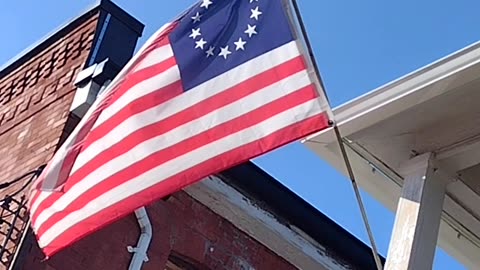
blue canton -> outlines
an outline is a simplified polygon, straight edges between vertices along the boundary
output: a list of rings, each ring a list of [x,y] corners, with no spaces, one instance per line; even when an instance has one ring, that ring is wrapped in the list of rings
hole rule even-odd
[[[202,0],[185,14],[180,20],[178,25],[170,35],[170,39],[185,91],[189,90],[237,66],[269,51],[294,40],[287,15],[284,9],[282,0]]]

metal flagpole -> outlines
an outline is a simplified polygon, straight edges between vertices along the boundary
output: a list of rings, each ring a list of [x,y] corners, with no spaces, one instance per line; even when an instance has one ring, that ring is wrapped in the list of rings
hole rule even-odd
[[[356,196],[362,216],[364,223],[366,229],[370,240],[375,261],[378,270],[381,270],[383,267],[380,259],[378,253],[377,248],[369,222],[365,207],[354,175],[353,170],[346,151],[340,132],[337,125],[335,123],[334,129],[345,164]]]
[[[365,226],[370,242],[374,259],[378,270],[382,270],[383,268],[377,249],[377,248],[370,225],[368,219],[365,207],[362,200],[360,191],[356,181],[354,173],[344,145],[343,140],[337,125],[335,122],[332,122],[333,127],[346,167],[348,174],[352,184]],[[322,86],[323,92],[325,89],[319,75],[319,71],[313,52],[311,45],[306,32],[306,29],[301,16],[297,1],[295,0],[291,0],[294,8],[303,37],[305,41],[310,58],[311,58],[313,67],[320,85]],[[328,100],[326,93],[324,93],[325,98]]]

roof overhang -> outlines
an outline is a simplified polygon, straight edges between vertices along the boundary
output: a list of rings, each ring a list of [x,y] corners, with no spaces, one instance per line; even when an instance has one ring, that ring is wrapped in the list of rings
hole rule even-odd
[[[452,176],[452,182],[448,187],[443,212],[439,238],[439,245],[459,261],[468,267],[476,268],[480,267],[480,182],[476,180],[480,175],[480,75],[480,43],[476,43],[436,62],[366,94],[334,109],[332,113],[347,146],[347,151],[360,186],[393,212],[396,208],[403,180],[401,165],[416,155],[428,152],[434,153],[444,169]],[[333,129],[328,129],[308,137],[304,142],[306,146],[346,175],[345,165]]]
[[[215,176],[211,176],[183,190],[192,197],[216,213],[221,216],[283,258],[299,269],[333,269],[337,270],[356,269],[373,269],[375,265],[370,248],[343,228],[250,161],[226,170]],[[381,256],[382,264],[385,260]]]

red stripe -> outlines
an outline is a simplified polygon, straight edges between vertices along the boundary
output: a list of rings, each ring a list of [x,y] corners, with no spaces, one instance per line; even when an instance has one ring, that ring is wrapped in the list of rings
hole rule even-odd
[[[131,88],[136,85],[155,76],[160,74],[173,67],[176,66],[176,61],[174,57],[171,57],[159,63],[136,72],[131,73],[126,75],[122,82],[119,84],[117,88],[113,90],[114,94],[110,103],[111,104],[118,100],[122,96]]]
[[[66,184],[65,191],[77,183],[94,170],[109,160],[126,152],[139,143],[169,131],[176,127],[189,122],[193,120],[250,94],[274,83],[279,80],[289,76],[305,68],[303,60],[300,56],[256,76],[234,87],[222,92],[170,117],[154,124],[133,132],[117,144],[98,156],[92,159],[75,173],[71,177]],[[100,127],[92,131],[92,138],[96,138],[103,137],[105,133],[113,129],[120,122],[116,115],[111,121],[106,122]],[[38,209],[32,216],[33,223],[35,222],[41,209],[50,207],[62,194],[52,194],[39,205]],[[140,103],[145,103],[144,109],[149,109],[152,105],[150,101],[141,99]],[[128,105],[124,110],[126,111],[125,116],[128,117],[130,110]],[[87,146],[91,144],[90,137],[86,143]],[[120,111],[119,116],[124,116]],[[101,132],[97,134],[97,129]],[[144,105],[138,104],[139,107]]]
[[[108,133],[114,128],[122,123],[126,119],[139,113],[145,111],[145,108],[151,108],[156,107],[160,105],[166,101],[171,99],[184,93],[183,88],[181,81],[178,81],[174,83],[163,88],[157,90],[141,98],[134,101],[129,104],[124,108],[118,112],[115,116],[109,119],[103,123],[98,127],[92,130],[83,146],[83,150],[87,149],[91,144],[100,139]]]
[[[43,171],[43,173],[37,178],[38,182],[35,183],[33,187],[36,191],[33,195],[32,193],[31,196],[28,203],[29,203],[29,205],[28,209],[31,210],[34,203],[37,200],[41,193],[41,186],[43,182],[45,177],[44,174],[47,170],[49,170],[51,163],[47,163],[47,165]]]
[[[175,59],[172,57],[162,62],[145,69],[140,72],[137,72],[129,75],[129,79],[125,81],[115,89],[113,89],[95,111],[86,123],[91,123],[84,126],[77,135],[72,145],[76,145],[84,140],[86,135],[90,132],[92,127],[105,107],[117,100],[134,85],[142,81],[150,78],[176,65]],[[180,82],[165,87],[166,92],[159,93],[163,88],[153,93],[154,97],[148,96],[151,98],[155,98],[155,100],[164,101],[169,99],[183,92],[183,89]],[[73,164],[65,164],[65,166],[62,165],[62,176],[58,175],[59,183],[65,182],[68,175]],[[30,200],[30,205],[33,205],[41,193],[37,192]],[[111,119],[100,125],[97,129],[102,127],[107,122],[113,120]],[[44,174],[49,171],[48,167],[44,170]],[[95,133],[91,133],[87,136],[94,136]],[[81,148],[85,149],[85,145]]]
[[[207,130],[195,136],[189,138],[177,144],[154,153],[107,178],[84,193],[61,212],[56,213],[37,229],[39,234],[42,234],[53,225],[70,213],[82,208],[91,201],[106,192],[158,166],[203,146],[250,127],[272,117],[282,112],[316,98],[315,86],[311,85],[285,96],[266,105],[218,126]],[[113,159],[111,156],[106,155],[100,160],[95,159],[88,167],[89,171],[96,169],[101,164]],[[128,141],[123,141],[116,150],[121,151],[123,146],[127,147],[137,145],[139,140],[144,140],[137,136]],[[84,178],[76,178],[74,174],[75,182]],[[67,189],[71,187],[69,181]],[[62,196],[57,194],[58,197]]]
[[[76,224],[60,235],[47,246],[43,248],[46,255],[50,257],[65,247],[90,234],[109,225],[119,219],[128,215],[137,208],[147,205],[167,195],[177,191],[205,177],[222,171],[230,167],[237,165],[264,153],[265,149],[273,150],[286,144],[328,127],[328,117],[324,112],[291,125],[254,142],[242,146],[227,152],[188,169],[177,175],[171,177],[143,191],[129,197],[114,205],[108,207],[96,214]]]
[[[158,105],[182,93],[183,93],[183,87],[180,80],[162,88],[155,90],[151,93],[131,101],[127,106],[123,108],[113,117],[108,119],[93,130],[90,130],[89,139],[90,143],[82,145],[84,150],[95,140],[99,139],[109,132],[111,128],[123,122],[126,118],[142,111],[145,106],[140,104],[154,104]],[[109,103],[112,104],[122,96],[134,86],[139,83],[160,74],[176,65],[175,59],[172,57],[161,63],[155,65],[133,74],[128,78],[124,82],[119,89],[114,91],[114,95]]]
[[[96,111],[103,110],[105,105],[110,104],[115,101],[125,93],[130,88],[134,85],[142,81],[150,78],[176,65],[176,62],[174,56],[162,62],[141,70],[140,72],[129,73],[146,58],[151,51],[164,46],[170,46],[168,35],[176,26],[178,22],[174,22],[167,27],[142,53],[137,59],[135,63],[132,66],[120,86],[110,92],[108,98],[105,99]],[[38,198],[41,192],[36,192],[30,200],[30,208]],[[84,136],[77,135],[73,145],[77,144],[84,139]],[[35,182],[41,185],[44,179],[42,176]],[[94,123],[98,117],[98,115],[94,115],[95,120],[92,122]],[[49,166],[46,167],[43,176],[48,170]],[[111,95],[115,95],[114,99]],[[91,122],[90,118],[87,122]]]
[[[160,34],[151,44],[147,46],[140,56],[137,59],[130,70],[134,70],[139,64],[142,61],[147,57],[150,52],[156,49],[166,45],[169,45],[170,43],[168,36],[178,23],[179,22],[176,22],[171,24],[163,31]]]
[[[107,104],[111,100],[112,93],[108,93],[103,99],[89,117],[78,132],[69,147],[64,151],[68,151],[64,159],[61,163],[61,169],[59,173],[55,178],[56,178],[57,187],[65,183],[67,179],[74,162],[74,158],[78,155],[78,145],[83,141],[93,125]],[[41,180],[35,183],[41,186],[46,179],[51,168],[51,164],[49,163],[46,168],[40,176]],[[41,193],[42,192],[36,192],[30,200],[30,207],[37,200]],[[41,187],[34,187],[38,189]]]
[[[152,135],[144,139],[152,138],[157,135],[167,132],[176,127],[194,120],[217,109],[264,88],[282,79],[292,75],[305,69],[303,59],[299,56],[280,65],[245,81],[233,87],[207,99],[183,111],[169,117],[156,124],[160,129],[152,127],[149,133]],[[86,149],[90,144],[104,136],[121,123],[130,117],[137,114],[160,105],[168,99],[156,97],[160,94],[154,94],[134,101],[101,125],[93,130],[89,136],[87,144],[83,149]],[[145,133],[141,130],[128,136],[136,136],[138,132]],[[164,96],[177,96],[165,93]]]
[[[148,46],[136,60],[135,62],[128,71],[129,72],[130,72],[137,69],[137,68],[147,57],[151,57],[149,54],[155,50],[164,46],[170,46],[170,43],[168,38],[161,37],[163,38],[159,39],[158,38],[158,43],[153,43]]]

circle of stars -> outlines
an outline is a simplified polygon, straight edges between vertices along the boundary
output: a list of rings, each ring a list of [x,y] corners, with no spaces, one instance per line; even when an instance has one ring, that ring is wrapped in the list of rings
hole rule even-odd
[[[205,52],[207,58],[215,56],[217,54],[218,57],[222,57],[226,60],[230,54],[234,51],[244,51],[246,45],[248,41],[243,39],[240,37],[233,43],[235,48],[231,48],[228,44],[218,49],[214,46],[206,46],[208,42],[202,36],[200,27],[196,27],[194,26],[191,31],[189,37],[193,39],[195,43],[194,49],[199,49]],[[256,27],[258,27],[254,24],[247,24],[246,29],[243,33],[247,34],[249,39],[258,34]],[[255,8],[250,10],[251,12],[250,19],[252,19],[257,22],[262,14],[262,12],[257,5]],[[198,12],[196,12],[194,16],[190,17],[194,25],[201,21],[203,15]],[[214,0],[202,0],[200,7],[206,10],[213,4]],[[249,0],[250,4],[259,1],[257,0]]]

